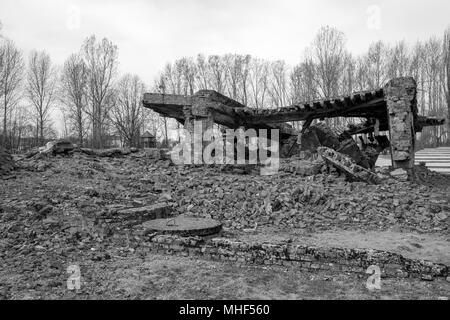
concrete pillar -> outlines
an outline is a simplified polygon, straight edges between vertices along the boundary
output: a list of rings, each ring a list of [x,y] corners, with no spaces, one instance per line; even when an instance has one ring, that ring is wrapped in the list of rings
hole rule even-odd
[[[184,126],[186,130],[190,133],[192,145],[191,146],[191,156],[193,156],[192,161],[193,164],[203,164],[203,151],[205,147],[209,142],[208,141],[204,141],[203,136],[208,129],[212,129],[213,125],[213,119],[211,114],[207,107],[199,103],[192,106],[193,107],[188,106],[183,109],[183,111],[185,118],[185,122]]]
[[[390,143],[392,162],[394,168],[401,168],[407,171],[408,175],[412,174],[414,168],[415,136],[414,122],[417,117],[416,84],[415,80],[409,77],[391,79],[385,86],[384,91],[387,107],[389,125]]]

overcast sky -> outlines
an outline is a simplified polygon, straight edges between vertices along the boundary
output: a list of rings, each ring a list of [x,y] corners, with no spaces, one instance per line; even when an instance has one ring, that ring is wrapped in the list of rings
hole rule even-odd
[[[333,26],[344,32],[347,38],[347,47],[354,55],[365,51],[371,42],[382,40],[392,43],[404,39],[410,43],[436,35],[441,35],[450,22],[450,0],[410,0],[406,1],[388,0],[323,0],[305,1],[295,0],[129,0],[0,0],[0,20],[3,25],[3,35],[14,40],[27,56],[31,49],[46,50],[56,64],[62,64],[69,54],[78,51],[84,39],[92,34],[112,40],[119,48],[120,71],[138,74],[148,85],[152,84],[155,77],[164,64],[184,56],[194,56],[199,53],[210,54],[243,53],[269,59],[284,59],[290,66],[299,62],[304,49],[309,45],[320,26],[325,25]]]

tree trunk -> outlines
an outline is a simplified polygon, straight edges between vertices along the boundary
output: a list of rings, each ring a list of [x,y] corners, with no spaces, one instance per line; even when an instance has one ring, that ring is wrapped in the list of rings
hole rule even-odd
[[[169,145],[168,137],[167,124],[167,119],[168,118],[164,117],[164,122],[165,138],[165,146],[168,147]]]
[[[44,128],[43,118],[41,114],[40,121],[40,144],[43,145],[44,141],[43,126]]]
[[[4,112],[3,135],[3,146],[6,150],[7,148],[7,117],[6,100],[6,96],[5,99]]]
[[[450,146],[450,91],[447,97],[447,142]]]

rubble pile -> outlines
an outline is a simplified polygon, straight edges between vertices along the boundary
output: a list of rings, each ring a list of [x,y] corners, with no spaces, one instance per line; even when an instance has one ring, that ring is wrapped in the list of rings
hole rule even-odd
[[[82,261],[87,271],[91,262],[107,261],[113,257],[124,257],[135,252],[141,239],[133,234],[133,224],[150,218],[180,215],[215,219],[222,223],[225,230],[257,231],[266,226],[280,229],[299,229],[316,232],[331,229],[388,230],[394,228],[424,232],[448,233],[450,225],[450,209],[448,191],[450,180],[440,176],[439,186],[394,180],[384,168],[377,173],[386,177],[381,184],[373,185],[362,182],[349,182],[335,171],[331,173],[321,161],[309,163],[310,171],[299,174],[298,169],[281,171],[277,175],[267,176],[223,171],[213,166],[173,166],[169,160],[156,159],[141,152],[119,157],[97,157],[79,153],[68,156],[57,156],[19,160],[20,169],[15,171],[15,179],[4,180],[0,190],[0,258],[8,272],[19,275],[20,279],[0,288],[0,297],[11,297],[9,291],[42,290],[60,296],[68,293],[62,284],[66,279],[66,266],[74,261]],[[301,168],[300,161],[285,166]],[[98,284],[94,274],[91,283]],[[430,173],[423,169],[425,175]]]
[[[94,158],[79,153],[71,158],[59,157],[47,160],[38,160],[37,165],[44,173],[48,180],[61,179],[61,185],[70,186],[63,180],[71,179],[76,185],[71,187],[71,198],[78,194],[78,198],[72,200],[76,208],[81,200],[90,212],[118,212],[129,207],[147,206],[156,203],[167,203],[172,206],[174,215],[181,214],[215,219],[223,222],[225,227],[238,229],[251,228],[257,225],[271,225],[287,228],[308,228],[314,230],[338,228],[388,229],[394,226],[421,231],[433,231],[446,230],[450,222],[450,206],[447,191],[442,184],[444,180],[450,185],[448,177],[439,179],[440,188],[429,185],[394,179],[387,169],[378,170],[378,175],[384,177],[383,182],[377,185],[372,185],[365,182],[350,182],[337,172],[331,173],[321,161],[312,162],[300,169],[306,161],[284,164],[285,168],[299,167],[294,170],[281,170],[277,175],[267,176],[226,171],[213,166],[174,166],[168,161],[158,161],[144,157],[106,158]],[[28,166],[32,172],[35,167],[30,162]],[[431,173],[430,177],[438,174]],[[57,193],[62,191],[56,188]]]
[[[293,158],[289,159],[282,159],[280,166],[280,171],[282,172],[293,173],[297,174],[301,176],[309,176],[318,174],[323,171],[327,169],[325,163],[322,161],[317,160],[315,161],[309,161],[298,159]]]
[[[32,160],[23,165],[26,171],[43,171],[43,185],[55,192],[52,197],[66,199],[65,203],[72,206],[78,212],[91,212],[98,216],[110,217],[117,215],[126,219],[126,215],[118,215],[130,208],[143,207],[164,202],[170,206],[174,215],[182,214],[215,219],[223,222],[225,228],[242,229],[265,225],[287,228],[305,228],[313,230],[323,230],[337,228],[355,228],[385,230],[395,226],[420,231],[434,231],[447,230],[450,222],[450,205],[446,186],[450,186],[450,179],[422,168],[415,171],[422,174],[422,180],[431,181],[439,176],[438,184],[418,184],[414,182],[397,180],[389,174],[389,168],[379,168],[376,175],[384,178],[376,186],[363,182],[349,182],[344,175],[330,169],[321,161],[309,162],[302,160],[283,162],[279,173],[271,176],[263,176],[253,173],[222,170],[216,166],[174,166],[167,160],[155,160],[144,155],[115,158],[98,158],[75,153],[72,158],[60,157]],[[107,222],[120,220],[114,219]]]
[[[191,172],[180,176],[172,187],[172,197],[177,200],[177,212],[213,218],[223,221],[225,227],[240,229],[264,225],[273,225],[285,228],[307,228],[313,230],[321,230],[337,228],[350,229],[354,228],[384,230],[394,227],[404,228],[419,231],[437,231],[449,229],[450,207],[448,201],[443,201],[443,194],[435,193],[427,186],[390,179],[384,184],[372,185],[362,182],[347,182],[342,176],[323,174],[301,178],[294,175],[281,175],[268,177],[240,176],[220,176],[210,172],[206,175]]]
[[[416,181],[417,182],[428,185],[443,186],[444,186],[449,183],[448,182],[448,176],[440,174],[440,173],[433,171],[427,168],[425,164],[421,164],[414,167],[414,177]]]

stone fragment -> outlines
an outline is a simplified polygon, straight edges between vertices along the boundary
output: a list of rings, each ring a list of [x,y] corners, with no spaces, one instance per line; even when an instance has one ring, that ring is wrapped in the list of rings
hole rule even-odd
[[[408,179],[408,175],[407,171],[401,168],[399,168],[390,172],[390,175],[396,179],[402,181],[407,181]]]
[[[118,219],[130,220],[134,221],[139,222],[156,219],[165,218],[170,215],[171,211],[171,207],[165,203],[158,203],[156,204],[140,207],[123,209],[116,212],[113,216],[113,218]]]
[[[421,276],[421,280],[428,281],[434,281],[434,279],[433,275],[427,274],[422,274]]]
[[[74,150],[74,146],[73,145],[70,141],[62,139],[52,141],[48,142],[45,146],[40,148],[40,150],[39,150],[41,154],[54,154],[52,155],[65,153],[66,154]]]
[[[447,219],[448,217],[448,215],[444,212],[443,211],[439,212],[436,216],[439,220],[443,221]]]

